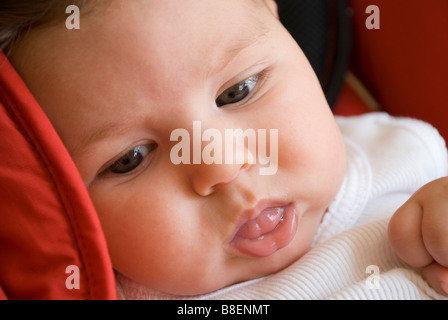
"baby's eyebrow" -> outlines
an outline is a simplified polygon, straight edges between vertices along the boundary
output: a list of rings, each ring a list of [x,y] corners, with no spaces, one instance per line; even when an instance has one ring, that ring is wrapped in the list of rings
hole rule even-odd
[[[256,43],[267,39],[270,31],[259,19],[255,26],[251,28],[243,29],[240,37],[236,38],[233,42],[229,47],[225,49],[220,57],[219,62],[216,67],[217,70],[220,70],[226,67],[238,53]]]
[[[91,145],[99,141],[115,136],[121,136],[130,130],[134,125],[129,123],[128,125],[125,121],[120,123],[106,123],[94,129],[94,130],[83,135],[79,142],[72,151],[72,156],[77,155],[83,154],[87,149]]]

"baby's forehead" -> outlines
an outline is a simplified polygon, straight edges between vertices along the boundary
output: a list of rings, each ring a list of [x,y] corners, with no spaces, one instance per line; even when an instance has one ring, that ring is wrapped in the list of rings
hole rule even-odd
[[[232,34],[231,40],[236,43],[240,42],[245,43],[252,38],[257,39],[268,33],[270,26],[266,22],[269,11],[263,0],[184,0],[180,2],[176,0],[170,0],[156,1],[146,0],[137,5],[133,2],[114,1],[110,2],[100,1],[97,10],[92,11],[93,20],[97,19],[95,14],[99,14],[98,21],[105,21],[106,27],[104,32],[121,36],[112,32],[117,25],[122,30],[129,29],[128,37],[133,30],[144,29],[148,33],[148,38],[153,37],[161,44],[174,40],[180,42],[187,40],[191,42],[220,44],[226,34]],[[100,29],[104,23],[97,23]],[[133,9],[126,8],[128,6]]]
[[[108,37],[110,42],[118,41],[136,51],[146,52],[147,63],[154,64],[153,71],[165,68],[162,73],[167,76],[177,68],[191,68],[195,65],[212,65],[209,69],[213,71],[223,65],[227,58],[262,39],[266,38],[273,26],[268,21],[270,13],[262,0],[183,0],[182,2],[171,0],[161,1],[142,1],[143,5],[136,6],[129,2],[129,7],[136,7],[132,10],[116,5],[107,7],[114,11],[111,15],[105,16],[106,20],[113,22],[113,26],[105,26],[104,31],[96,35],[99,41]],[[181,60],[182,64],[173,63]]]

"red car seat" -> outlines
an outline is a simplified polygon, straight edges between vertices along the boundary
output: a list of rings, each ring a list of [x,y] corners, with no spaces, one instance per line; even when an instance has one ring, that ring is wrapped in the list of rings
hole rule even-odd
[[[383,110],[393,115],[414,117],[428,122],[437,128],[446,141],[448,140],[448,0],[404,0],[400,1],[380,0],[351,0],[353,33],[352,60],[351,69],[364,84],[379,103]],[[365,12],[368,5],[376,5],[379,10],[379,23],[380,29],[367,29],[365,23],[370,14]]]
[[[112,299],[116,297],[113,272],[104,237],[96,214],[85,187],[72,160],[49,121],[21,79],[0,50],[0,220],[0,297],[11,299]]]

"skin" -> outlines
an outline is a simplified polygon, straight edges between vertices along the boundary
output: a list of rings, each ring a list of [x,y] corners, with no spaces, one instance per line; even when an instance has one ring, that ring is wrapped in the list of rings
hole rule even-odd
[[[448,217],[447,213],[448,205],[448,178],[444,177],[433,181],[420,188],[390,219],[388,232],[389,240],[394,250],[401,259],[410,265],[418,269],[431,286],[438,292],[444,295],[448,295],[448,239],[447,235],[448,223]]]
[[[267,275],[283,269],[308,251],[323,215],[339,190],[345,171],[345,152],[343,140],[312,69],[299,47],[277,20],[275,1],[207,0],[183,0],[181,7],[176,0],[144,0],[124,1],[114,0],[97,6],[81,17],[81,30],[66,30],[64,22],[33,29],[19,41],[11,56],[12,62],[50,119],[76,164],[95,206],[105,234],[114,268],[134,280],[163,292],[186,295],[206,293],[239,282]],[[210,128],[220,130],[241,128],[278,129],[278,171],[273,175],[259,175],[260,164],[217,164],[173,165],[169,152],[177,142],[170,141],[170,133],[179,127],[191,131],[194,120],[201,120],[203,130]],[[265,257],[252,257],[228,245],[245,212],[265,199],[294,205],[298,221],[293,238],[288,245]],[[260,74],[259,81],[247,98],[229,106],[217,107],[215,100],[223,91],[255,74]],[[114,174],[108,169],[118,158],[140,145],[155,147],[134,171],[124,174]]]

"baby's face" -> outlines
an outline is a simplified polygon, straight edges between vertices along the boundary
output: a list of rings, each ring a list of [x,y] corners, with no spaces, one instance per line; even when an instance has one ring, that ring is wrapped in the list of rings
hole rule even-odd
[[[266,275],[281,270],[303,255],[309,248],[324,213],[340,187],[345,168],[345,154],[342,139],[313,71],[302,52],[263,1],[242,0],[134,0],[130,1],[113,1],[81,16],[80,30],[67,30],[64,23],[31,32],[13,54],[12,60],[51,120],[77,165],[97,210],[108,244],[114,267],[126,276],[161,291],[178,294],[197,294],[212,291],[234,283]],[[257,151],[255,163],[233,161],[208,164],[200,156],[199,163],[175,163],[174,159],[193,159],[194,153],[212,145],[201,134],[207,131],[217,140],[222,137],[222,151],[229,142],[225,142],[225,131],[239,128],[253,132],[267,152],[278,153],[278,159],[271,154],[271,172],[263,175],[260,168],[269,168]],[[181,139],[171,136],[176,129],[185,129],[192,139],[181,146],[191,146],[189,158],[187,147],[179,151]],[[214,144],[214,151],[206,153],[212,157],[220,154],[219,144]],[[249,145],[236,144],[236,148],[247,151]],[[266,140],[261,139],[265,128]]]

